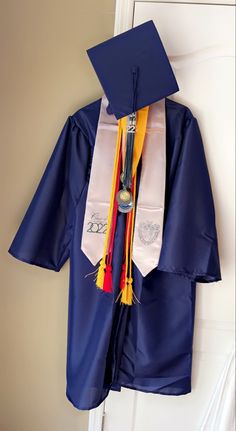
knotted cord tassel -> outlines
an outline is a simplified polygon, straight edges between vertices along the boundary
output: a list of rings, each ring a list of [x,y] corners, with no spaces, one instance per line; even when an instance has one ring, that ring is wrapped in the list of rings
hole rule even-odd
[[[100,261],[100,263],[97,275],[96,282],[96,286],[101,289],[103,289],[104,280],[105,276],[105,272],[106,264],[104,259],[103,257]]]
[[[121,303],[123,303],[127,305],[132,305],[133,301],[133,289],[132,285],[133,279],[132,277],[126,277],[126,281],[124,289],[122,290],[121,299]]]
[[[103,290],[107,292],[112,292],[112,267],[111,265],[107,264],[105,270],[105,274],[103,286]]]

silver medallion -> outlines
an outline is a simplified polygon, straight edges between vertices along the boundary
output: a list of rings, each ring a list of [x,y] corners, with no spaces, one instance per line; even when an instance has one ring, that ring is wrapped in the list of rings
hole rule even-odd
[[[116,196],[116,197],[118,204],[118,211],[126,213],[132,210],[133,206],[133,201],[132,194],[130,191],[126,189],[121,189],[123,190],[119,190]]]

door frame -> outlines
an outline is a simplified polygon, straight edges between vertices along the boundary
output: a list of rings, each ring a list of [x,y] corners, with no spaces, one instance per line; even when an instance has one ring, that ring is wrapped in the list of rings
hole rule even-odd
[[[193,4],[206,4],[211,5],[209,4],[218,5],[216,4],[223,5],[236,5],[236,0],[182,0],[184,1],[176,0],[120,0],[116,0],[115,14],[114,35],[120,34],[120,33],[125,31],[133,27],[133,24],[135,8],[136,3],[180,3],[184,4],[188,3]]]

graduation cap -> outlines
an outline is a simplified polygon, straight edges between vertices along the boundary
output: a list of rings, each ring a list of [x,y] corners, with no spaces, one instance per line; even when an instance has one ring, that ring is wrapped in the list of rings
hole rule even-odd
[[[179,88],[166,53],[156,28],[152,20],[151,20],[119,35],[113,37],[87,50],[88,55],[98,77],[109,102],[108,112],[113,114],[119,119],[174,93],[178,91]]]

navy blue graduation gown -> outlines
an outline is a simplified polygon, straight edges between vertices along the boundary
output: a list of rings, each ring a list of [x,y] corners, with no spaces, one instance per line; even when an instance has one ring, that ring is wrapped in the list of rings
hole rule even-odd
[[[128,306],[114,301],[119,293],[119,283],[123,253],[123,244],[126,214],[118,213],[113,260],[114,293],[107,293],[95,287],[93,276],[83,277],[95,269],[80,248],[85,207],[101,99],[99,99],[76,112],[67,119],[34,195],[8,251],[16,258],[28,263],[59,272],[66,260],[70,257],[70,271],[68,311],[67,379],[66,396],[77,409],[91,409],[99,405],[107,396],[110,389],[118,391],[123,387],[167,395],[182,395],[191,391],[191,374],[196,282],[206,283],[221,280],[213,199],[204,150],[197,121],[188,108],[166,98],[167,155],[165,212],[163,241],[159,264],[144,278],[133,263],[134,290],[141,303]],[[142,160],[139,161],[137,177],[137,194],[138,190]]]

